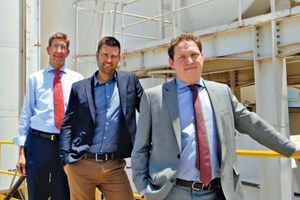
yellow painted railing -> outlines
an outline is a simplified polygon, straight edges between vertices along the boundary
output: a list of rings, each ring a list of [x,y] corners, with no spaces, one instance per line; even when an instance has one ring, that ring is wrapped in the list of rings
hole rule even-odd
[[[246,156],[259,157],[263,157],[267,158],[265,157],[278,158],[286,158],[286,157],[273,151],[259,150],[236,150],[237,155],[240,156]],[[296,156],[292,156],[288,158],[293,158],[300,159],[300,155]]]
[[[5,144],[15,144],[11,141],[6,141],[0,140],[0,174],[5,174],[12,175],[16,174],[13,172],[1,170],[2,162],[1,164],[2,156],[2,145]]]
[[[2,165],[1,161],[2,159],[2,145],[10,145],[15,144],[11,141],[6,141],[0,140],[0,168]],[[15,175],[20,176],[20,175],[14,172],[10,171],[8,171],[0,169],[0,174],[3,174],[15,176]],[[0,194],[0,200],[4,200],[6,196],[4,194]],[[11,197],[10,200],[18,200],[15,198]]]
[[[261,157],[268,158],[266,157],[275,158],[286,158],[286,157],[273,151],[259,150],[236,150],[236,154],[239,156],[246,156],[257,157]],[[2,145],[5,144],[13,144],[13,142],[11,141],[1,141],[0,139],[0,162],[1,162],[2,152]],[[0,169],[0,174],[15,175],[15,172],[11,172],[3,170]],[[144,199],[139,195],[140,194],[134,193],[134,197],[136,200],[140,200]],[[289,158],[293,158],[300,159],[300,155],[298,156],[292,156]],[[96,191],[96,196],[100,197],[99,196],[99,190],[98,193]],[[1,196],[0,195],[0,200],[1,200]],[[16,175],[20,176],[19,174]],[[1,167],[1,163],[0,164]]]

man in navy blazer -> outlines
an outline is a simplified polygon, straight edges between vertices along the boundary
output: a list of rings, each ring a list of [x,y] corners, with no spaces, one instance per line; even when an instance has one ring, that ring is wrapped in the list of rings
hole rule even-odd
[[[136,109],[138,111],[143,89],[136,75],[130,72],[120,71],[116,70],[120,57],[120,43],[115,37],[105,37],[99,41],[96,58],[99,70],[91,77],[78,82],[72,86],[69,103],[65,116],[61,130],[60,141],[60,151],[61,161],[68,178],[71,196],[71,199],[90,200],[95,198],[95,189],[98,188],[107,200],[113,199],[126,200],[133,200],[133,193],[128,178],[124,169],[126,163],[123,158],[130,157],[135,137],[136,129]]]

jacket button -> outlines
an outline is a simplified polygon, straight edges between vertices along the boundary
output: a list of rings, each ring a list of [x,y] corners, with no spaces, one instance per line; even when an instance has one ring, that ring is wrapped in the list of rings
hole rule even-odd
[[[178,153],[177,158],[180,159],[180,154],[179,155]]]

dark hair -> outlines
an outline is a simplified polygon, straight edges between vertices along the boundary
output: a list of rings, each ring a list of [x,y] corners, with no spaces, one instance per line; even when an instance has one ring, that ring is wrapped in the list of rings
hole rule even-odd
[[[64,39],[66,42],[68,49],[69,47],[70,42],[68,37],[67,34],[66,34],[59,32],[55,32],[57,33],[53,33],[49,38],[48,42],[48,46],[51,46],[52,45],[52,41],[57,38],[62,39]]]
[[[168,52],[169,58],[173,60],[174,58],[174,50],[175,46],[179,44],[182,41],[194,41],[198,47],[201,53],[202,51],[202,46],[201,42],[199,38],[190,33],[184,33],[177,37],[171,40],[171,41],[168,48]]]
[[[104,44],[108,46],[114,47],[118,47],[119,49],[119,55],[120,53],[121,46],[119,41],[114,37],[110,36],[107,36],[103,38],[99,41],[97,51],[98,53],[101,48],[103,44]]]

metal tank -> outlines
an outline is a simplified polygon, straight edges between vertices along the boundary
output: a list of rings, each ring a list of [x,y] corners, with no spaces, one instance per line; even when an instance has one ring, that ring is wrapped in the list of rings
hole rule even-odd
[[[33,57],[33,22],[34,16],[33,1],[27,1],[11,0],[9,1],[0,1],[0,22],[1,26],[0,49],[1,60],[0,65],[1,82],[0,87],[0,129],[1,141],[11,141],[11,138],[17,134],[17,130],[20,110],[23,102],[23,96],[26,83],[27,74],[31,74],[34,60]],[[0,165],[0,169],[5,171],[14,172],[16,163],[18,158],[18,149],[16,145],[12,144],[2,144],[0,147],[1,156]],[[0,174],[0,189],[8,189],[13,179],[12,176],[5,174]]]
[[[175,7],[179,12],[179,16],[180,18],[177,23],[178,28],[182,31],[187,32],[199,31],[200,30],[215,26],[223,25],[238,20],[239,13],[241,13],[243,18],[247,18],[263,14],[269,9],[270,5],[270,1],[252,0],[229,0],[201,0],[203,1],[195,0],[183,0],[179,6]],[[167,5],[171,6],[171,0],[167,0]]]
[[[69,36],[70,40],[70,52],[69,56],[66,61],[68,68],[75,69],[75,65],[72,59],[72,55],[74,54],[75,46],[75,21],[76,19],[75,14],[75,10],[73,6],[73,0],[68,0],[60,1],[54,0],[52,1],[39,1],[39,7],[37,7],[38,11],[39,22],[39,29],[37,32],[37,37],[40,38],[40,45],[39,49],[41,57],[40,58],[40,64],[39,68],[44,69],[49,62],[49,57],[47,53],[46,48],[48,44],[48,40],[50,35],[55,32],[61,32],[65,33]]]

